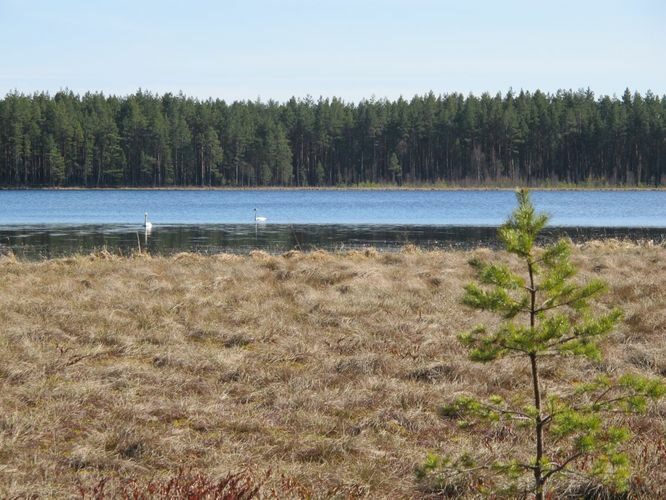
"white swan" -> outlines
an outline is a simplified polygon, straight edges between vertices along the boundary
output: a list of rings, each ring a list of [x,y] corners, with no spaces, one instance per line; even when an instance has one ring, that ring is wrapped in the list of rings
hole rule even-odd
[[[258,209],[254,208],[254,214],[255,222],[266,222],[267,220],[267,218],[262,216],[257,216],[257,210]]]
[[[148,214],[146,211],[144,214],[144,226],[146,231],[150,231],[151,230],[153,225],[152,224],[149,220],[148,222]]]

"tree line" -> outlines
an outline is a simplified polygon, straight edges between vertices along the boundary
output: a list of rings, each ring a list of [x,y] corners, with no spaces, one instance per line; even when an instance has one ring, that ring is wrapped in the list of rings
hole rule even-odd
[[[441,183],[465,185],[516,183],[532,185],[566,183],[599,183],[611,185],[660,185],[666,181],[666,96],[625,92],[622,97],[594,95],[590,89],[549,94],[539,91],[473,95],[429,93],[406,100],[369,99],[352,104],[337,98],[293,98],[286,102],[203,100],[169,93],[160,95],[142,91],[123,97],[92,93],[81,96],[68,91],[27,95],[14,91],[0,100],[0,186],[314,186]]]

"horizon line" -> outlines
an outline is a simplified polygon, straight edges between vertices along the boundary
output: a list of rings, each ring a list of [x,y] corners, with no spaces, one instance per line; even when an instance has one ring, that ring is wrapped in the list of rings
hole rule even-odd
[[[228,99],[217,96],[201,97],[186,93],[181,88],[177,91],[153,91],[139,86],[135,91],[124,93],[101,90],[87,90],[83,92],[75,91],[67,87],[61,87],[58,91],[44,90],[23,91],[16,88],[6,91],[0,101],[12,96],[28,97],[43,96],[51,98],[63,93],[80,98],[89,95],[122,99],[139,95],[146,95],[156,97],[172,96],[202,102],[248,103],[267,104],[285,104],[293,100],[300,102],[338,101],[344,104],[356,104],[365,103],[407,101],[432,95],[436,98],[445,98],[453,96],[467,98],[471,97],[480,98],[487,96],[504,99],[510,95],[517,96],[524,94],[532,96],[539,93],[548,98],[556,97],[560,94],[584,94],[591,93],[595,100],[600,100],[607,98],[618,101],[628,91],[630,95],[653,96],[666,100],[666,93],[660,94],[649,89],[642,91],[625,87],[621,94],[615,93],[597,93],[589,87],[569,88],[560,88],[553,92],[541,90],[540,88],[532,89],[521,88],[517,91],[511,86],[506,90],[476,92],[452,91],[436,93],[433,89],[406,97],[403,93],[396,97],[382,96],[378,98],[375,94],[359,99],[347,99],[334,95],[320,95],[316,97],[309,93],[304,96],[293,95],[286,99],[264,98],[260,95],[253,99],[249,98],[241,99]]]

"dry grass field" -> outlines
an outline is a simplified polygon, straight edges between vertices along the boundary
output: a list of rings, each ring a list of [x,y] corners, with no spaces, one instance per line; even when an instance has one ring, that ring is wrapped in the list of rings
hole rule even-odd
[[[92,255],[38,262],[21,262],[5,257],[0,262],[0,497],[74,497],[108,477],[106,490],[112,497],[129,478],[142,482],[172,476],[182,467],[215,478],[250,467],[259,478],[271,470],[268,484],[278,488],[283,475],[312,497],[416,498],[434,494],[416,480],[415,469],[430,452],[447,454],[468,448],[480,454],[504,455],[530,449],[524,436],[505,432],[458,429],[454,421],[438,416],[438,408],[453,396],[469,392],[480,396],[521,390],[530,382],[527,367],[510,358],[487,366],[470,362],[455,335],[483,321],[493,321],[460,305],[463,284],[474,278],[467,262],[473,254],[490,259],[504,254],[482,249],[466,252],[425,252],[409,247],[400,252],[302,253],[201,256],[186,254],[169,257]],[[594,241],[576,248],[574,256],[583,277],[599,276],[611,284],[599,307],[622,306],[626,320],[605,344],[606,362],[598,364],[578,359],[545,367],[545,382],[550,388],[602,373],[634,372],[666,377],[666,247]],[[633,497],[666,499],[666,402],[661,402],[642,417],[622,417],[635,433],[627,448],[635,464]]]

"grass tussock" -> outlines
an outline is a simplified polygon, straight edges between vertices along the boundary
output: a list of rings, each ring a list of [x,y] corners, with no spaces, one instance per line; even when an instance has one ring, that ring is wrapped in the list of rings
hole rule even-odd
[[[173,476],[169,478],[145,481],[135,480],[122,480],[115,478],[104,478],[87,485],[79,485],[79,495],[82,499],[101,500],[120,498],[128,500],[169,500],[173,499],[206,500],[218,499],[229,500],[249,500],[254,498],[273,499],[306,499],[312,497],[312,493],[293,480],[283,477],[275,481],[276,487],[267,486],[271,471],[259,476],[251,470],[245,470],[235,473],[230,473],[218,480],[214,480],[201,473],[193,473],[181,469]]]
[[[466,261],[491,250],[463,252],[427,252],[411,247],[400,253],[357,251],[342,254],[290,252],[280,256],[257,252],[245,257],[233,255],[118,258],[106,253],[31,263],[4,256],[0,262],[0,496],[69,497],[101,490],[100,498],[129,495],[149,485],[157,491],[174,481],[213,490],[231,476],[243,487],[288,492],[284,477],[298,486],[289,495],[390,498],[444,494],[473,496],[469,480],[426,488],[413,473],[429,452],[449,454],[464,448],[508,456],[529,453],[527,436],[498,428],[481,433],[459,429],[454,419],[438,411],[447,400],[464,393],[508,395],[530,382],[525,367],[509,359],[490,367],[469,362],[455,335],[485,319],[459,305],[463,285],[473,277]],[[576,249],[575,259],[585,277],[600,276],[611,286],[600,307],[622,306],[626,320],[607,345],[606,362],[599,365],[579,360],[547,367],[546,378],[552,388],[602,372],[631,371],[666,377],[666,249],[660,246],[592,242]],[[632,483],[634,497],[666,498],[665,407],[663,403],[642,417],[621,417],[636,435],[628,448],[636,467]],[[595,491],[598,485],[571,483],[558,486],[563,495]],[[259,471],[254,480],[229,474],[247,467]],[[177,476],[180,469],[198,471],[193,475]]]

